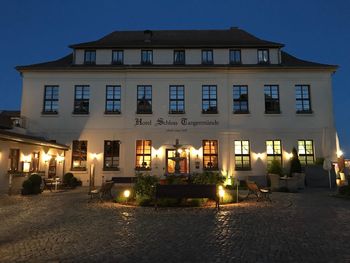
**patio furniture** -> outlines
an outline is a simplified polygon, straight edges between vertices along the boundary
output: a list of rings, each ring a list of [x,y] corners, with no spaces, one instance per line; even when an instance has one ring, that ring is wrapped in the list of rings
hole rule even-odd
[[[104,183],[103,183],[101,187],[97,189],[92,189],[94,190],[89,191],[90,198],[89,203],[95,197],[99,199],[102,202],[106,197],[113,198],[112,193],[111,191],[114,184],[114,182],[112,181],[108,181]]]
[[[53,179],[49,178],[42,178],[43,186],[43,190],[50,190],[48,191],[52,192],[52,190],[55,186],[55,183]]]
[[[257,202],[261,200],[264,200],[272,202],[272,201],[270,198],[271,190],[268,188],[259,188],[257,184],[255,182],[251,181],[248,181],[246,182],[248,190],[248,195],[245,197],[247,198],[252,194],[256,196],[257,198]]]
[[[207,198],[215,201],[217,210],[221,209],[220,208],[219,203],[220,202],[219,198],[217,194],[217,189],[216,185],[194,185],[196,184],[190,185],[180,185],[182,184],[174,185],[163,185],[157,184],[156,188],[155,199],[155,209],[157,209],[157,202],[159,198]]]
[[[285,176],[280,178],[281,182],[283,182],[285,186],[288,190],[290,192],[297,192],[298,190],[298,178],[296,177],[289,177]]]

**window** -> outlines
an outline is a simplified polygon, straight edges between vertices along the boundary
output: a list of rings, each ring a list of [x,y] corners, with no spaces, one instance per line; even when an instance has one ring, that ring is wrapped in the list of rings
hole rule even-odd
[[[258,49],[258,63],[261,64],[268,64],[269,62],[269,50],[267,49]]]
[[[279,86],[277,85],[266,85],[264,86],[265,102],[265,113],[280,113],[279,91]]]
[[[229,56],[230,60],[230,64],[240,64],[241,62],[241,50],[237,49],[233,49],[235,50],[230,50]]]
[[[104,143],[104,157],[103,170],[119,170],[119,164],[120,146],[120,141],[118,140],[112,140],[114,141],[109,140],[105,140]]]
[[[148,85],[149,86],[137,86],[137,113],[140,114],[151,114],[152,112],[152,86]]]
[[[119,86],[107,85],[106,88],[106,98],[105,113],[108,114],[120,114],[121,110],[121,87]]]
[[[202,64],[213,64],[213,50],[202,50]]]
[[[142,50],[141,53],[141,64],[152,64],[153,62],[153,51],[151,50]]]
[[[84,61],[85,64],[95,64],[96,62],[96,51],[94,50],[85,50]]]
[[[123,64],[123,50],[113,50],[112,53],[112,64]]]
[[[203,168],[207,170],[218,170],[218,141],[216,140],[203,140],[202,145],[203,143]]]
[[[183,50],[175,50],[174,53],[174,64],[178,64],[182,65],[185,64],[185,51]]]
[[[297,85],[295,86],[296,96],[296,112],[299,113],[310,113],[312,112],[311,108],[310,97],[310,86],[308,85]]]
[[[9,160],[10,158],[10,167],[9,167],[11,172],[19,171],[18,170],[20,154],[20,150],[18,149],[10,149]]]
[[[81,141],[75,140],[73,141],[72,154],[72,170],[80,170],[84,171],[86,170],[87,160],[87,141]]]
[[[302,165],[314,164],[314,154],[313,141],[311,140],[298,140],[298,151],[299,159]]]
[[[89,112],[89,99],[90,95],[89,90],[89,86],[85,85],[81,85],[79,86],[75,86],[75,90],[74,107],[74,114],[88,114]]]
[[[39,171],[39,166],[40,152],[33,152],[32,155],[30,169],[30,171],[35,172]]]
[[[251,169],[250,158],[250,145],[248,140],[241,140],[243,141],[238,140],[236,141],[235,142],[235,170],[249,170]]]
[[[44,94],[44,98],[43,113],[46,114],[57,114],[58,112],[59,88],[58,86],[45,86]]]
[[[279,140],[267,140],[266,143],[267,162],[267,165],[270,166],[270,165],[273,160],[277,160],[282,166],[282,156],[281,141]]]
[[[151,168],[151,148],[152,144],[151,140],[137,140],[136,143],[136,169],[139,170],[150,170]]]
[[[180,114],[185,112],[184,109],[184,86],[175,86],[175,85],[169,87],[169,113],[172,114]]]
[[[218,113],[217,108],[217,86],[215,85],[205,85],[203,86],[202,87],[202,113],[206,113],[213,114]]]
[[[248,106],[248,86],[240,85],[234,85],[233,88],[233,112],[237,114],[244,113],[249,113]]]

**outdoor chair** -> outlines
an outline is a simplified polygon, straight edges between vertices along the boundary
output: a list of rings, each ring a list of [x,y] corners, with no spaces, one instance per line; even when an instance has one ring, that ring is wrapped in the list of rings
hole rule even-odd
[[[101,187],[97,189],[94,189],[89,192],[90,196],[90,198],[89,202],[93,200],[94,197],[98,198],[101,202],[107,197],[109,198],[113,198],[112,193],[111,191],[114,184],[114,182],[113,181],[109,181],[104,183],[103,183]]]
[[[43,186],[43,190],[50,190],[48,191],[52,192],[52,189],[55,187],[54,182],[52,179],[44,178],[42,178]]]
[[[247,198],[252,194],[256,196],[257,197],[257,201],[265,200],[271,202],[272,200],[270,198],[271,190],[268,188],[259,188],[257,184],[255,182],[251,181],[248,181],[246,182],[248,190],[248,195],[245,197]]]

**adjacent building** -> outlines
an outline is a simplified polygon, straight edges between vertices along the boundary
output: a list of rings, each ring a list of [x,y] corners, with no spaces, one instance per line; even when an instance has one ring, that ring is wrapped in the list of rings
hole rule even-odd
[[[283,51],[283,44],[260,39],[238,28],[231,28],[227,30],[209,30],[115,31],[95,41],[71,45],[72,53],[57,60],[43,63],[16,67],[23,79],[23,88],[21,116],[26,119],[26,129],[29,134],[54,140],[69,147],[64,156],[64,171],[71,171],[87,185],[93,172],[97,186],[103,181],[115,177],[133,177],[138,172],[161,176],[175,173],[175,147],[180,149],[180,174],[207,171],[218,171],[230,176],[264,175],[268,164],[275,158],[287,168],[292,149],[296,147],[303,165],[313,164],[317,158],[325,157],[335,160],[337,148],[332,99],[332,76],[338,67],[299,59]],[[175,146],[176,138],[181,146]]]

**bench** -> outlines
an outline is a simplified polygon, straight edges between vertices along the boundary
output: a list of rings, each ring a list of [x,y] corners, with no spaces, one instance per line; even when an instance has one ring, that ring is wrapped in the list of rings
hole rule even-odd
[[[249,195],[253,194],[257,197],[257,201],[264,200],[272,202],[271,201],[270,196],[271,190],[268,188],[259,188],[257,184],[255,182],[251,181],[248,181],[246,182],[248,190],[249,191],[247,196],[245,197],[248,198],[249,196]]]
[[[207,198],[216,201],[216,207],[218,210],[220,209],[219,204],[219,198],[217,194],[217,189],[216,185],[197,185],[193,184],[187,185],[163,185],[157,184],[155,194],[155,209],[157,209],[157,202],[159,198]]]

